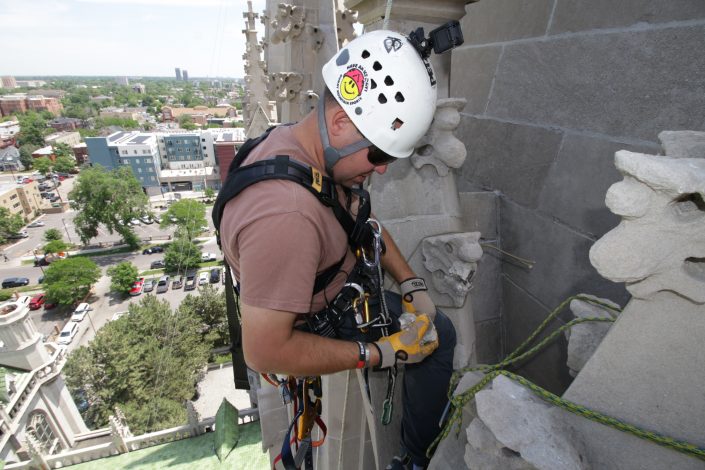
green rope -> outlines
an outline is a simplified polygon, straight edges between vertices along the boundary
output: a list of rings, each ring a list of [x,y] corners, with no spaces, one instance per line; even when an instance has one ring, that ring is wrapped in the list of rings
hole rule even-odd
[[[622,310],[586,296],[573,296],[562,302],[516,350],[500,363],[493,365],[482,365],[466,367],[453,373],[449,390],[449,399],[451,407],[448,419],[444,427],[427,451],[427,457],[431,457],[439,442],[446,438],[454,426],[457,426],[456,437],[462,429],[462,411],[466,404],[472,400],[478,392],[499,375],[504,375],[529,389],[545,401],[572,413],[613,428],[700,459],[705,460],[705,450],[693,444],[651,431],[645,430],[564,399],[544,389],[520,376],[505,370],[503,368],[533,356],[566,330],[575,325],[586,322],[614,322],[616,315],[611,318],[594,317],[588,318],[577,318],[558,328],[535,346],[522,353],[548,325],[572,300],[576,299],[600,306],[615,312]],[[453,396],[453,392],[464,373],[472,371],[481,371],[486,374],[480,381],[464,393]]]

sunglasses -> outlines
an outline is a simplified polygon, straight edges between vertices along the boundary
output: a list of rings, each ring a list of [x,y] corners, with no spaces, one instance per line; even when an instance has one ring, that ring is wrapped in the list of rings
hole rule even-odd
[[[384,152],[375,146],[373,145],[368,148],[368,152],[367,156],[368,160],[372,165],[377,166],[382,166],[390,164],[398,159]]]

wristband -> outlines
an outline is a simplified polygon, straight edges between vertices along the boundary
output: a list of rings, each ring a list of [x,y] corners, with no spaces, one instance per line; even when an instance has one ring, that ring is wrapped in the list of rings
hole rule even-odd
[[[360,369],[364,368],[367,364],[369,360],[369,351],[365,344],[357,340],[356,342],[359,348],[359,352],[358,361],[355,368]]]

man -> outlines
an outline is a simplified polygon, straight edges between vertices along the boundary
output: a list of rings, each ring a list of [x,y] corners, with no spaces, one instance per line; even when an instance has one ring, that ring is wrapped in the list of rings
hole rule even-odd
[[[249,152],[238,171],[273,161],[273,157],[285,155],[311,173],[306,184],[281,178],[265,179],[273,170],[262,171],[257,183],[226,196],[228,186],[234,178],[233,169],[213,211],[226,259],[240,285],[243,352],[248,366],[256,371],[301,376],[313,376],[364,367],[385,369],[406,363],[403,394],[402,451],[387,468],[424,468],[428,463],[425,453],[438,432],[452,367],[455,332],[448,318],[436,310],[421,279],[413,272],[386,230],[380,232],[386,249],[380,259],[381,265],[400,286],[407,310],[416,314],[405,326],[398,324],[402,309],[400,296],[374,288],[374,273],[365,275],[364,253],[368,266],[373,265],[375,225],[365,217],[365,191],[358,189],[373,172],[384,174],[392,160],[409,157],[432,121],[436,100],[435,78],[430,65],[404,36],[388,31],[375,31],[352,41],[324,66],[322,72],[327,88],[316,109],[296,124],[275,128]],[[354,285],[365,288],[373,319],[364,324],[358,300],[339,302],[340,297]],[[316,193],[325,185],[333,187],[333,198],[341,202],[333,207]],[[353,226],[336,209],[344,208],[358,222]],[[392,318],[388,329],[383,328],[385,312]],[[317,322],[321,317],[324,327],[319,328]]]

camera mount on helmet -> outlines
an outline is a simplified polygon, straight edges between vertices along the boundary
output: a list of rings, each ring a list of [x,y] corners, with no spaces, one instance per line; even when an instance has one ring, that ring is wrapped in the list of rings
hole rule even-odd
[[[424,34],[424,30],[421,26],[409,34],[408,38],[410,42],[424,59],[429,58],[432,49],[436,54],[440,54],[455,47],[462,45],[464,41],[459,21],[451,21],[431,31],[427,39]]]

